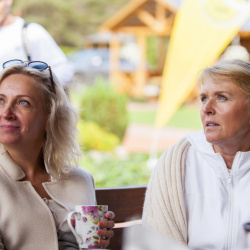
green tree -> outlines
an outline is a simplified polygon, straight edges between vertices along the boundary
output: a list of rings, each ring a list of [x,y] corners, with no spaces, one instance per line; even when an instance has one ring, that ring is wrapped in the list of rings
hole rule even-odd
[[[81,48],[84,43],[86,35],[96,32],[99,26],[123,6],[131,0],[128,0],[76,0],[28,0],[22,1],[15,0],[13,7],[13,14],[21,15],[26,21],[39,23],[50,33],[59,45]]]

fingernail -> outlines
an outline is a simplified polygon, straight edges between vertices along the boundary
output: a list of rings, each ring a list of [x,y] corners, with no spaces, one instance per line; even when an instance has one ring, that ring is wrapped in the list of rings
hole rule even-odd
[[[99,222],[99,226],[102,227],[103,225],[103,223],[101,222]]]

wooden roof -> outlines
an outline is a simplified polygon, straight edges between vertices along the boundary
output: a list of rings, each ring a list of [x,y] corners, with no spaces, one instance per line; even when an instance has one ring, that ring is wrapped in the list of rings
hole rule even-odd
[[[181,0],[132,0],[115,14],[100,26],[99,31],[118,31],[122,32],[133,33],[143,31],[148,34],[161,35],[170,35],[172,27],[175,14],[177,11]]]

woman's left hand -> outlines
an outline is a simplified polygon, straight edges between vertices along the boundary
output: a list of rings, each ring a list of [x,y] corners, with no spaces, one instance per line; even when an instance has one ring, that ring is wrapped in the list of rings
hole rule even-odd
[[[98,229],[97,234],[103,238],[98,241],[99,243],[99,244],[103,245],[103,248],[106,248],[110,243],[110,237],[111,239],[114,235],[114,232],[112,230],[115,224],[113,220],[115,218],[115,214],[111,211],[109,211],[105,213],[105,218],[108,220],[104,221],[100,221],[98,224],[99,227],[108,230],[99,230]]]

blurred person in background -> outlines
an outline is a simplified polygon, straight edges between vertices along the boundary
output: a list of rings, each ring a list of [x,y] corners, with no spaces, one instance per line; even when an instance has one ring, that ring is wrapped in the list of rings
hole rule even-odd
[[[41,25],[34,23],[29,24],[25,27],[25,22],[21,17],[14,16],[10,13],[11,7],[13,3],[13,0],[0,0],[0,66],[6,61],[14,59],[20,59],[24,61],[32,60],[35,61],[43,61],[48,63],[52,67],[54,72],[63,86],[66,87],[71,81],[73,77],[73,67],[68,61],[62,50],[58,46],[54,40],[50,35]]]
[[[199,80],[201,87],[201,108],[200,113],[203,129],[187,136],[171,147],[162,155],[151,177],[147,190],[143,214],[143,224],[166,236],[171,236],[176,240],[192,249],[246,249],[248,246],[246,234],[244,227],[245,223],[250,222],[250,98],[250,63],[242,60],[230,60],[221,62],[202,71]]]

